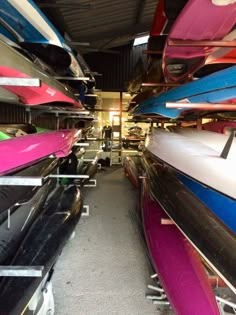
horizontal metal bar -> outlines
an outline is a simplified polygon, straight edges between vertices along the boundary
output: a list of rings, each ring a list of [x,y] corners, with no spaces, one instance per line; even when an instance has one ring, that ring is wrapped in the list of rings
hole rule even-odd
[[[207,46],[210,47],[235,47],[236,49],[236,41],[231,41],[209,40],[185,40],[173,39],[169,39],[168,41],[168,45],[171,46],[185,46],[194,47],[192,46],[201,47]]]
[[[42,277],[44,268],[44,266],[0,266],[0,277]]]
[[[175,224],[171,219],[163,218],[161,220],[161,224],[164,225],[174,225]]]
[[[26,186],[42,186],[44,181],[44,178],[35,176],[36,177],[30,176],[0,176],[0,185],[7,185]]]
[[[162,292],[160,293],[164,292],[164,289],[156,286],[150,285],[146,286],[150,289],[155,290],[153,291]]]
[[[85,147],[87,147],[91,144],[87,143],[76,143],[72,146]]]
[[[217,296],[216,297],[217,302],[221,303],[225,305],[227,305],[232,308],[236,309],[236,304],[231,302],[232,301],[229,301],[221,297]]]
[[[154,300],[153,303],[153,304],[162,305],[169,305],[171,304],[167,301],[158,301]]]
[[[156,296],[158,295],[146,295],[146,298],[150,300],[156,300],[154,301],[158,300],[158,301],[162,300],[166,298],[166,295]]]
[[[166,103],[166,108],[188,108],[210,110],[227,110],[236,111],[236,104],[223,104],[203,103],[183,103],[173,102],[170,102]]]
[[[164,82],[162,83],[158,82],[160,83],[155,83],[150,82],[146,83],[142,83],[141,86],[148,87],[177,87],[181,85],[177,83],[164,83]]]
[[[49,113],[56,114],[65,114],[72,115],[70,114],[77,115],[88,115],[91,113],[88,111],[84,111],[78,110],[78,111],[67,109],[69,110],[55,110],[52,108],[51,107],[48,111]]]
[[[89,184],[85,184],[84,187],[96,187],[97,186],[97,182],[96,179],[90,179],[88,183]]]
[[[66,119],[93,119],[95,118],[89,115],[81,115],[77,114],[79,115],[70,115],[63,117]]]
[[[96,159],[85,159],[87,158],[84,159],[83,157],[82,161],[85,162],[91,162],[95,160]]]
[[[60,80],[66,80],[79,81],[77,80],[82,81],[88,81],[91,79],[88,77],[78,77],[62,76],[54,76],[55,79]]]
[[[89,137],[85,139],[87,140],[85,141],[94,141],[99,139],[96,138]]]
[[[0,80],[0,85],[15,86],[29,86],[38,87],[42,84],[41,83],[40,79],[36,78],[21,78],[5,77],[1,77]]]
[[[57,174],[53,174],[48,176],[51,178],[76,178],[74,179],[78,178],[82,178],[81,179],[85,178],[85,179],[89,178],[89,175],[73,175],[59,174],[55,175]]]

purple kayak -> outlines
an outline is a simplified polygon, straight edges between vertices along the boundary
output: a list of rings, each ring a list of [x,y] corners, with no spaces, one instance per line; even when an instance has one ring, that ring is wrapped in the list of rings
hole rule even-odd
[[[4,140],[0,142],[0,176],[19,170],[37,162],[40,160],[50,157],[63,157],[67,156],[71,152],[71,148],[75,142],[79,140],[81,135],[81,131],[77,129],[66,129],[64,130],[52,131],[41,133],[27,135]]]
[[[220,314],[215,297],[206,273],[198,254],[189,242],[177,228],[174,224],[163,224],[160,220],[169,218],[159,204],[151,199],[147,188],[147,184],[143,179],[142,186],[142,211],[144,231],[150,254],[154,267],[157,272],[161,283],[170,303],[176,315],[218,315]]]

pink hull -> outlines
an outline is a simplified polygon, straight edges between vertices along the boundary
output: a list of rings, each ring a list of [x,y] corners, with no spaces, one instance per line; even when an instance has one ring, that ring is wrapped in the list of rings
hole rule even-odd
[[[212,51],[214,47],[206,47],[202,46],[196,47],[184,46],[186,47],[174,46],[168,45],[168,40],[172,40],[176,39],[183,40],[220,40],[227,34],[228,34],[236,22],[236,3],[223,6],[216,6],[209,0],[189,0],[179,15],[174,24],[168,36],[167,42],[164,51],[164,71],[168,78],[168,71],[166,67],[169,59],[179,58],[182,59],[191,59],[197,57],[203,57],[202,64],[204,63],[204,58]],[[201,66],[201,64],[197,64],[192,68]],[[170,78],[176,81],[178,79]]]
[[[226,134],[227,132],[227,128],[236,128],[236,122],[234,121],[219,121],[217,122],[212,122],[206,123],[202,125],[202,130],[205,130],[220,133]]]
[[[52,87],[45,84],[45,83],[41,82],[41,86],[39,87],[8,86],[4,86],[4,88],[16,94],[20,99],[23,104],[30,105],[35,105],[56,102],[63,102],[71,104],[77,107],[83,108],[80,102],[74,99],[69,97],[61,92]],[[17,70],[8,67],[0,66],[0,77],[27,78],[31,77]]]
[[[139,180],[137,170],[135,164],[135,163],[132,159],[132,158],[127,156],[124,162],[124,170],[125,174],[129,179],[132,184],[136,187],[140,186],[139,185]]]
[[[203,266],[197,253],[192,246],[175,225],[169,224],[162,224],[160,219],[169,219],[160,206],[149,197],[145,181],[142,188],[142,207],[143,223],[146,239],[153,264],[170,303],[176,315],[220,315],[214,294]]]
[[[1,176],[18,170],[45,158],[47,158],[52,155],[55,157],[64,157],[69,154],[74,143],[79,140],[81,134],[80,130],[75,129],[54,131],[36,134],[32,134],[6,140],[0,141],[0,155],[1,159],[0,168],[0,174]]]

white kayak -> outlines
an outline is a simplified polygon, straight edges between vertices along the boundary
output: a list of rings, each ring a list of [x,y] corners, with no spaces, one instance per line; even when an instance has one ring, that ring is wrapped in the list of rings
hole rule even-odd
[[[177,133],[170,132],[160,129],[153,129],[152,133],[147,137],[145,145],[148,150],[158,158],[175,169],[211,188],[232,198],[236,199],[236,171],[235,167],[236,147],[236,140],[234,139],[227,159],[225,159],[220,156],[228,137],[225,135],[211,132],[194,130],[189,130]]]

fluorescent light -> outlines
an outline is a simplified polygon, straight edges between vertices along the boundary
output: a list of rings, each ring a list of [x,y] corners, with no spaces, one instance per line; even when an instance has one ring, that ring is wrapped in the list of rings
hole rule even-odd
[[[144,36],[135,38],[133,45],[134,46],[135,46],[147,43],[148,41],[149,35]]]

